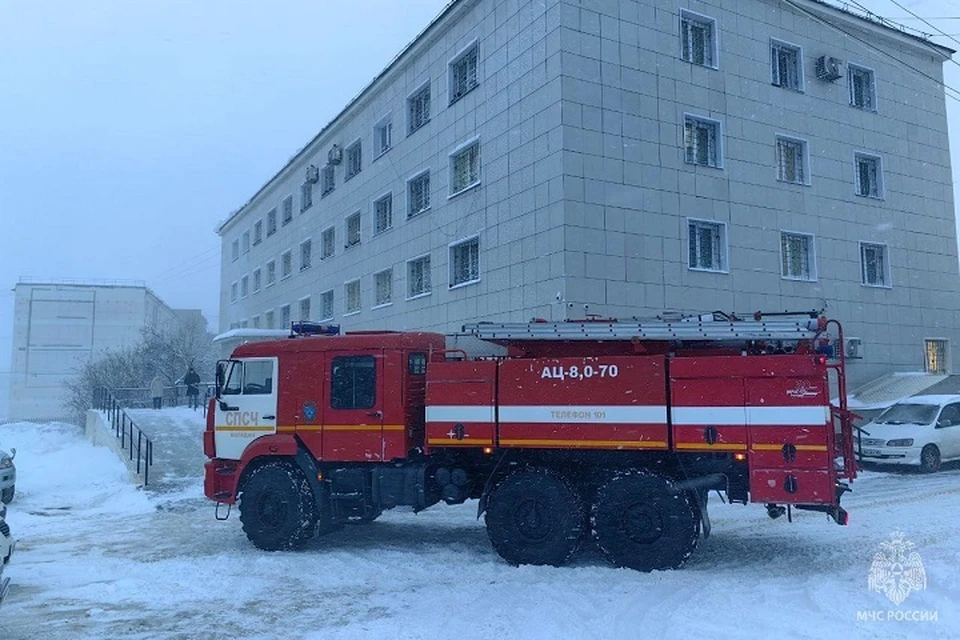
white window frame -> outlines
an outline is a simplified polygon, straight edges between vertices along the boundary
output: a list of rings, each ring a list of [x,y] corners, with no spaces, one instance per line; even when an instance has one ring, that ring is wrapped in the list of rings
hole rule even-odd
[[[332,320],[335,315],[335,310],[334,306],[335,302],[334,291],[333,289],[329,289],[320,293],[320,315],[324,315],[319,321],[325,321]],[[324,300],[328,293],[330,296],[331,303],[330,308],[330,314],[323,314],[324,304]]]
[[[405,185],[406,217],[407,220],[419,217],[427,213],[431,210],[433,205],[432,190],[432,169],[428,167],[409,177],[406,181]],[[410,195],[411,183],[423,177],[425,175],[431,176],[428,180],[428,202],[426,207],[414,213],[411,212],[411,200]]]
[[[310,268],[313,263],[313,255],[312,238],[306,238],[299,243],[300,252],[300,264],[299,271],[304,271]],[[306,264],[304,262],[304,247],[309,246],[309,254]]]
[[[881,200],[885,200],[885,185],[883,173],[883,159],[879,154],[858,150],[854,152],[854,182],[855,194],[861,197]],[[875,160],[877,168],[877,194],[862,193],[862,188],[860,177],[859,162],[861,158]]]
[[[393,221],[394,217],[393,195],[391,190],[372,200],[371,207],[373,222],[373,236],[377,236],[390,230],[394,227]],[[389,198],[390,204],[390,224],[383,228],[378,230],[378,213],[377,208],[379,203],[380,203]]]
[[[262,317],[258,314],[254,316],[253,317],[251,321],[252,328],[258,329],[261,328],[261,323],[260,318]]]
[[[239,281],[232,281],[230,288],[230,303],[236,303],[239,298]]]
[[[952,370],[951,365],[951,360],[950,339],[943,337],[923,337],[923,357],[924,371],[928,373],[941,373],[931,371],[929,367],[928,350],[928,343],[935,342],[943,343],[944,349],[944,370],[941,375],[949,374]]]
[[[481,281],[480,258],[480,234],[474,234],[448,244],[448,289],[451,290],[473,285]],[[454,271],[455,267],[454,260],[454,249],[475,241],[477,245],[477,273],[475,278],[461,282],[454,283]]]
[[[775,159],[776,177],[779,182],[790,184],[809,186],[811,185],[809,153],[809,143],[806,139],[800,138],[786,134],[775,133]],[[794,180],[789,180],[784,178],[781,164],[782,159],[781,154],[781,142],[796,144],[800,146],[800,170],[802,173],[802,179],[798,181]]]
[[[252,272],[252,291],[254,294],[258,293],[262,290],[263,286],[262,271],[261,267],[256,267]]]
[[[265,268],[266,274],[264,281],[264,288],[272,286],[276,283],[277,279],[276,260],[272,259],[265,264]],[[271,270],[273,278],[271,280]]]
[[[434,98],[430,80],[427,80],[407,95],[404,103],[406,114],[406,133],[408,137],[424,127],[431,121],[434,102]],[[426,119],[420,124],[416,128],[412,128],[411,109],[411,104],[414,98],[426,89],[429,91],[429,106]]]
[[[390,306],[393,304],[393,291],[394,287],[393,268],[392,267],[385,269],[383,269],[373,274],[374,290],[374,305],[371,309],[378,309]],[[387,300],[382,302],[377,301],[379,294],[379,284],[378,277],[389,272],[390,281],[389,296]]]
[[[482,162],[480,136],[475,137],[460,145],[448,154],[449,186],[450,191],[448,196],[448,200],[479,186],[482,181]],[[476,147],[477,164],[476,173],[476,180],[462,187],[458,190],[454,190],[455,174],[455,166],[457,159],[469,151],[472,147]]]
[[[362,215],[360,211],[357,211],[347,216],[344,220],[345,237],[344,249],[349,249],[353,247],[358,246],[362,243]],[[350,242],[350,222],[355,219],[357,220],[357,227],[356,242]]]
[[[238,237],[231,242],[231,260],[235,261],[239,260],[240,254],[240,241]]]
[[[335,225],[330,225],[321,232],[320,260],[326,260],[335,256],[336,254],[336,238]],[[325,241],[325,237],[328,232],[332,233],[331,252],[328,254],[325,253],[326,246]]]
[[[800,282],[816,282],[818,279],[817,266],[817,257],[815,238],[814,234],[805,232],[781,229],[780,232],[780,263],[781,279]],[[784,236],[801,236],[807,238],[807,260],[809,269],[809,273],[807,277],[790,275],[784,272],[785,259],[784,244]]]
[[[460,50],[455,56],[448,61],[447,72],[448,106],[452,105],[479,87],[481,80],[481,72],[479,39],[475,39]],[[455,71],[454,67],[474,51],[476,58],[475,81],[473,85],[467,88],[459,94],[454,91],[455,87]]]
[[[275,322],[276,318],[275,311],[272,307],[264,312],[264,324],[266,329],[275,329]]]
[[[683,158],[685,163],[695,166],[716,169],[724,169],[724,161],[723,123],[719,120],[685,112],[683,115],[683,120],[681,128],[681,146],[683,150]],[[690,160],[687,152],[688,147],[686,137],[686,130],[688,122],[710,125],[715,127],[715,164],[702,164],[698,162]],[[694,155],[696,155],[696,147],[693,147]]]
[[[729,252],[727,228],[727,222],[700,218],[694,218],[688,217],[686,220],[686,231],[687,241],[685,249],[686,256],[685,260],[687,264],[688,270],[705,273],[712,273],[729,274]],[[692,240],[690,236],[690,227],[691,223],[715,226],[719,227],[718,241],[720,250],[718,257],[720,264],[720,268],[707,268],[690,264],[690,247]]]
[[[253,234],[252,245],[255,246],[259,245],[263,240],[263,219],[258,219],[253,226]]]
[[[240,280],[240,298],[245,299],[249,297],[250,287],[249,274],[244,274]]]
[[[288,330],[291,328],[292,316],[292,311],[290,303],[280,306],[280,326],[279,328]],[[284,315],[288,316],[287,317],[287,321],[284,323]]]
[[[859,262],[861,274],[861,285],[868,287],[886,289],[892,288],[890,257],[889,245],[881,242],[863,241],[859,241]],[[867,282],[866,256],[865,249],[867,246],[883,248],[883,274],[884,282],[880,284]]]
[[[693,65],[714,69],[719,69],[719,53],[717,20],[709,16],[685,9],[680,9],[680,30],[679,35],[680,39],[681,59]],[[711,63],[707,64],[701,64],[695,61],[693,54],[693,46],[692,39],[688,37],[689,52],[684,45],[685,22],[689,22],[698,23],[702,25],[709,25],[711,29]]]
[[[289,249],[281,253],[280,262],[280,282],[284,281],[289,278],[293,276],[292,265],[292,249]],[[284,273],[284,266],[288,262],[290,266],[289,271],[290,272]],[[285,257],[290,258],[285,261]]]
[[[276,233],[278,228],[277,220],[278,216],[278,211],[276,207],[267,212],[267,222],[266,227],[267,231],[265,237],[269,237]]]
[[[344,290],[344,311],[343,316],[346,317],[359,314],[362,310],[362,291],[360,278],[356,278],[351,280],[345,281],[343,286]],[[354,310],[349,310],[349,295],[348,286],[353,284],[356,284],[357,288],[357,308]]]
[[[292,222],[294,216],[293,205],[293,196],[291,193],[281,201],[281,227]],[[290,215],[288,219],[287,215],[286,215],[289,210]]]
[[[877,112],[877,86],[876,73],[874,69],[850,62],[847,62],[847,77],[850,106],[868,112]],[[864,72],[870,75],[871,87],[870,98],[871,106],[863,106],[855,104],[855,97],[853,79],[854,71]]]
[[[433,269],[431,253],[426,253],[414,257],[406,261],[405,275],[406,279],[406,300],[413,300],[425,297],[431,295],[433,290],[433,278],[432,271]],[[411,281],[410,272],[411,264],[422,260],[425,258],[430,262],[428,271],[429,275],[429,285],[425,291],[411,295]]]
[[[373,160],[379,158],[393,148],[393,124],[392,111],[383,116],[374,126],[373,131]],[[385,147],[381,146],[382,138],[380,131],[388,126],[388,145]]]
[[[362,172],[363,168],[362,161],[362,138],[358,138],[344,149],[344,182],[348,181]],[[359,165],[356,169],[356,171],[352,171],[351,161],[351,157],[354,150],[356,150],[358,155]]]
[[[245,255],[249,253],[251,248],[251,232],[249,228],[243,232],[242,237],[242,253]]]
[[[771,38],[769,48],[770,56],[769,56],[771,76],[771,84],[784,89],[794,91],[801,93],[805,92],[804,61],[803,52],[803,48],[799,45],[776,38]],[[779,77],[779,64],[774,65],[774,52],[775,48],[790,49],[795,50],[797,55],[797,87],[788,86],[782,83]]]
[[[334,165],[325,165],[320,171],[321,195],[321,200],[337,189],[336,188],[336,174]]]
[[[301,322],[310,320],[309,315],[313,311],[312,306],[311,297],[312,296],[308,295],[298,299],[298,315]],[[308,306],[308,311],[307,318],[303,318],[303,304],[306,302]]]
[[[300,211],[301,214],[313,207],[313,184],[309,182],[303,182],[300,187],[301,206]]]

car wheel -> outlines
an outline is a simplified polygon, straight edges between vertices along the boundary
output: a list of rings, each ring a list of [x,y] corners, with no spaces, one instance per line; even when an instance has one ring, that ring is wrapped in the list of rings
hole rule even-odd
[[[932,473],[938,471],[941,465],[941,455],[937,445],[929,444],[923,447],[920,456],[920,470],[924,473]]]

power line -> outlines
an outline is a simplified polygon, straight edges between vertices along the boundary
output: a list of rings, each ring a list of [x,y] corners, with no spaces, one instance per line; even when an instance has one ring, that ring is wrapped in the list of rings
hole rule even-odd
[[[909,9],[896,0],[890,0],[891,3],[905,11],[928,26],[936,31],[942,36],[946,37],[956,44],[960,45],[960,41],[947,34],[930,22]],[[956,64],[958,64],[952,58],[950,59]]]

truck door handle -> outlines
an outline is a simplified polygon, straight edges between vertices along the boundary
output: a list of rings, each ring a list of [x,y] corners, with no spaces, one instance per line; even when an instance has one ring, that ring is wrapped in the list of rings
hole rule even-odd
[[[274,415],[266,415],[268,416],[263,416],[263,419],[266,420],[272,420],[276,419],[276,416]]]
[[[381,411],[375,411],[373,412],[368,412],[367,415],[371,417],[375,417],[379,418],[383,416]]]

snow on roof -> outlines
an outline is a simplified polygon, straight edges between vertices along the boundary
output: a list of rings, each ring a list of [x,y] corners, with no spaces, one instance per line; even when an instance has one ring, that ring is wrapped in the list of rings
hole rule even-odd
[[[231,340],[279,339],[290,337],[290,330],[271,329],[239,328],[224,332],[216,336],[213,341],[216,343]]]
[[[946,379],[947,375],[925,373],[921,372],[894,372],[867,383],[848,395],[848,407],[852,410],[884,409],[907,398],[920,394],[934,385]]]

